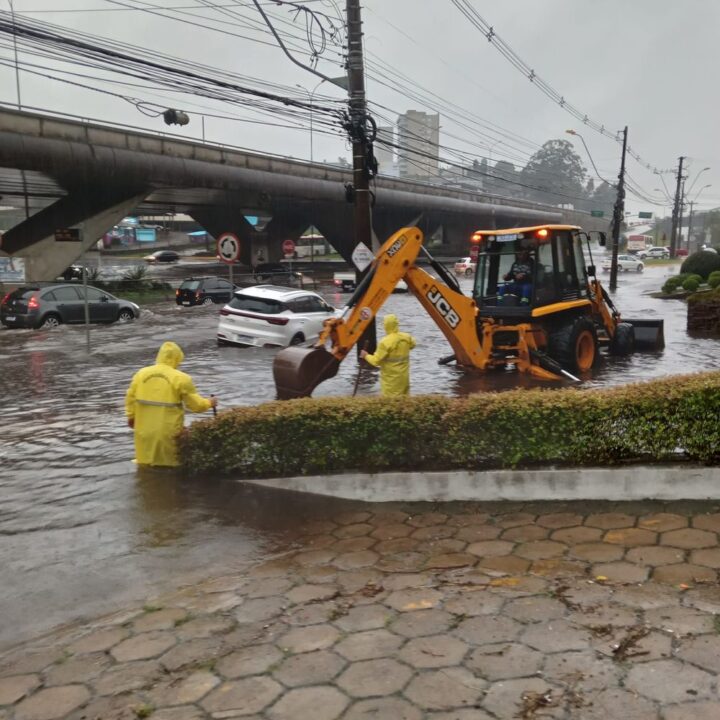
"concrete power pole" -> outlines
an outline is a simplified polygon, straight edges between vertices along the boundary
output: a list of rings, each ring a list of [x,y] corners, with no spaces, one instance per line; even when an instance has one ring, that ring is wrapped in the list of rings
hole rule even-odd
[[[617,286],[618,260],[620,228],[624,218],[625,176],[625,164],[627,144],[628,129],[626,125],[623,131],[623,141],[620,172],[618,178],[617,194],[613,212],[612,243],[611,270],[609,284],[610,290],[615,290]]]
[[[369,181],[370,177],[369,154],[373,138],[368,137],[369,121],[367,113],[364,78],[364,65],[362,39],[362,26],[360,0],[347,0],[346,5],[348,49],[347,71],[348,75],[350,133],[352,140],[353,164],[353,184],[352,195],[354,207],[354,243],[356,248],[361,242],[372,251],[372,231]],[[357,346],[358,352],[367,344],[368,351],[374,351],[376,344],[376,327],[373,319]],[[357,272],[358,284],[366,272]]]
[[[681,155],[679,162],[677,178],[676,191],[672,214],[671,238],[670,247],[670,257],[675,259],[677,248],[678,222],[680,215],[681,198],[683,179],[683,164],[685,157]]]

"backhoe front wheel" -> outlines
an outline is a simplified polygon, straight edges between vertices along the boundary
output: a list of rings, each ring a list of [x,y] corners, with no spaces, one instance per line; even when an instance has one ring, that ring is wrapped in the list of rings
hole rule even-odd
[[[565,369],[572,373],[589,371],[595,364],[598,354],[598,344],[594,324],[588,318],[579,317],[558,328],[549,334],[548,354],[554,359]]]
[[[635,347],[635,336],[634,327],[629,323],[621,323],[616,326],[615,334],[610,343],[609,348],[610,354],[618,356],[627,356],[633,354]]]

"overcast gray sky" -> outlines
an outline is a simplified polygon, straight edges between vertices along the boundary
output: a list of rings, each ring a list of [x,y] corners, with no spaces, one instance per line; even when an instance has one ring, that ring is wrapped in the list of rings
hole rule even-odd
[[[720,206],[720,154],[717,150],[717,119],[714,80],[720,54],[720,4],[711,0],[686,0],[680,3],[663,0],[515,0],[509,1],[471,0],[474,7],[530,66],[574,105],[613,131],[629,125],[630,145],[655,167],[673,168],[680,154],[689,156],[690,184],[700,169],[712,166],[696,184],[690,199],[707,183],[699,204],[703,207]],[[548,99],[509,64],[448,0],[365,0],[364,18],[368,59],[395,69],[441,99],[441,143],[477,156],[492,154],[492,160],[508,159],[519,165],[548,138],[565,137],[565,128],[581,129],[581,124]],[[315,88],[318,78],[292,65],[275,43],[264,44],[121,7],[107,0],[13,0],[18,14],[279,84]],[[23,104],[163,130],[162,120],[148,118],[124,101],[23,73],[20,77]],[[291,129],[205,118],[207,139],[307,159],[310,149],[309,128]],[[194,20],[269,43],[268,33],[241,26],[260,18],[247,0],[142,0],[142,5],[180,8],[212,20]],[[238,115],[256,120],[265,118],[240,107],[195,97],[174,96],[171,92],[94,84],[184,110]],[[405,95],[419,90],[392,80],[388,88],[370,77],[367,83],[368,100],[386,108],[378,113],[394,118],[406,109],[434,109]],[[583,133],[601,173],[613,181],[617,176],[620,147],[588,129]],[[314,133],[314,158],[332,160],[349,155],[344,140],[318,132]],[[651,196],[660,198],[661,179],[629,159],[629,175]],[[16,103],[14,72],[1,68],[1,101]],[[336,49],[331,46],[318,67],[329,76],[343,75]],[[487,125],[483,135],[472,130],[448,104],[454,104]],[[191,138],[201,136],[200,116],[193,114],[190,125],[177,131]],[[336,15],[330,0],[314,0],[309,6]],[[318,92],[341,100],[344,91],[323,85]],[[235,18],[202,5],[222,5],[241,15]],[[630,198],[629,209],[663,210]],[[276,18],[292,19],[289,13],[266,4]],[[575,140],[578,152],[592,174],[584,149]],[[672,191],[675,177],[664,175],[665,182]],[[0,54],[5,60],[13,57],[7,46]],[[140,6],[139,0],[120,0],[122,4]],[[1,9],[9,9],[9,0],[0,0]],[[299,21],[296,32],[301,37],[305,28]],[[29,62],[49,62],[28,57]]]

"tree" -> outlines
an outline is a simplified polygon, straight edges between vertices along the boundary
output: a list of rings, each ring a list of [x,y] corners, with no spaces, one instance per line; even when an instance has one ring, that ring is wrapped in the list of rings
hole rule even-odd
[[[587,196],[585,185],[586,170],[571,143],[565,140],[548,140],[530,159],[520,174],[521,183],[526,184],[525,193],[532,199],[554,205],[571,204],[580,207]]]
[[[489,169],[489,175],[486,186],[489,193],[507,196],[517,196],[519,188],[513,183],[517,182],[517,172],[513,164],[507,161],[497,161],[493,168]]]
[[[617,192],[616,188],[603,181],[594,191],[590,199],[589,204],[591,205],[590,210],[603,210],[606,218],[612,219],[614,205],[617,197]]]

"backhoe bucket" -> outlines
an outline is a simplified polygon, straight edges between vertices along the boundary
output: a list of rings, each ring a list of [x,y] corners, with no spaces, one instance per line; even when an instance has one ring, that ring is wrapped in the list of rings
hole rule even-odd
[[[646,319],[629,319],[623,318],[623,322],[627,323],[632,325],[634,329],[636,350],[661,350],[665,347],[664,334],[664,320]]]
[[[323,348],[305,348],[293,346],[279,351],[275,357],[273,364],[273,373],[278,399],[284,400],[302,397],[309,397],[317,385],[326,380],[335,376],[338,370],[340,361],[333,355]]]

